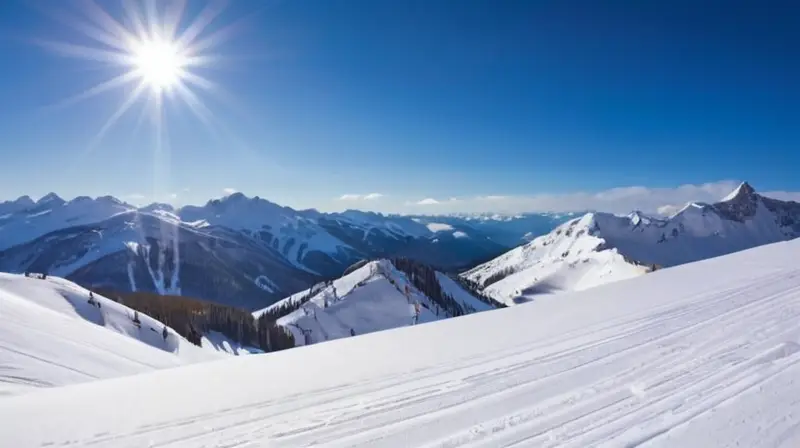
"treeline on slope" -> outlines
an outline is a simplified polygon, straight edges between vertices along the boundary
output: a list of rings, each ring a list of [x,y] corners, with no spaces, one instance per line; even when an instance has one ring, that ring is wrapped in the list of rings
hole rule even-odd
[[[463,277],[459,275],[450,275],[449,277],[458,283],[463,288],[472,294],[477,299],[487,304],[496,308],[505,308],[507,305],[494,299],[487,295],[482,291],[482,287],[479,283]]]
[[[407,258],[392,258],[390,260],[397,269],[404,272],[413,285],[446,312],[455,317],[476,311],[470,307],[465,310],[465,306],[456,301],[453,297],[443,291],[439,282],[436,276],[436,270],[429,266]],[[483,301],[484,296],[475,296]]]
[[[246,310],[181,296],[164,296],[148,292],[118,292],[99,289],[95,292],[137,311],[145,314],[163,323],[194,344],[200,346],[203,334],[215,331],[242,345],[256,347],[268,352],[292,348],[296,345],[290,332],[275,324],[275,319],[270,315],[263,315],[256,319]]]
[[[509,266],[485,278],[481,284],[478,285],[482,288],[485,288],[504,279],[509,276],[519,271],[513,266]]]
[[[329,279],[315,284],[301,296],[292,300],[286,300],[279,305],[274,305],[262,313],[261,317],[267,316],[269,320],[273,322],[299,309],[316,295],[323,289],[333,283],[334,279]]]

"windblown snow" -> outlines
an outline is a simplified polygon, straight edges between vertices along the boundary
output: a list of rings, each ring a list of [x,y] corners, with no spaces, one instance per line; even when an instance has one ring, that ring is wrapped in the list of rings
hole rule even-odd
[[[223,356],[212,347],[202,348],[193,345],[169,328],[166,340],[161,333],[165,325],[139,312],[140,327],[133,323],[134,311],[100,295],[93,295],[93,303],[89,303],[89,291],[63,279],[52,277],[45,279],[0,273],[0,396],[25,392],[35,388],[57,386],[127,375],[200,361],[218,359]]]
[[[4,445],[20,448],[63,445],[105,447],[169,446],[174,448],[206,446],[333,447],[589,447],[792,447],[800,445],[800,268],[797,263],[800,240],[773,244],[717,258],[657,271],[651,274],[516,307],[329,342],[270,354],[249,356],[52,389],[0,400],[0,438]]]

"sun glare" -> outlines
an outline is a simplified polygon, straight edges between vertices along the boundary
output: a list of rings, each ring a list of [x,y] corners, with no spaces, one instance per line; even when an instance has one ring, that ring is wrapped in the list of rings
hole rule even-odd
[[[186,0],[163,1],[147,0],[122,0],[122,15],[116,18],[92,0],[82,0],[79,15],[73,16],[66,23],[91,41],[89,45],[57,41],[40,41],[41,44],[64,56],[100,62],[116,72],[107,79],[60,103],[65,105],[88,99],[105,92],[120,88],[127,92],[122,102],[102,126],[89,147],[97,145],[107,131],[117,123],[133,106],[145,102],[140,118],[150,116],[158,133],[165,129],[162,119],[166,99],[183,102],[192,113],[206,125],[211,126],[216,119],[203,101],[201,93],[219,93],[221,87],[200,74],[201,69],[218,66],[224,55],[210,53],[232,33],[235,23],[219,27],[212,33],[203,35],[206,28],[219,17],[225,8],[221,2],[212,0],[191,20],[184,20]]]
[[[137,75],[154,90],[170,89],[180,82],[186,62],[184,57],[180,53],[176,44],[157,37],[158,38],[142,40],[133,45],[132,51],[133,55],[132,62]]]

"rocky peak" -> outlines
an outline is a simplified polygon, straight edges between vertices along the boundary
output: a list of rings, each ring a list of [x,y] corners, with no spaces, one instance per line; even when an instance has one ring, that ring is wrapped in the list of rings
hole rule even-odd
[[[748,182],[743,182],[734,190],[721,201],[712,206],[725,218],[741,222],[755,215],[758,205],[758,196],[754,188]]]

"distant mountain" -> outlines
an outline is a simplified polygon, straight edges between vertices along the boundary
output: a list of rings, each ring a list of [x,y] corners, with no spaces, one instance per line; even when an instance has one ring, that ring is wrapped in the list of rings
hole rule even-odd
[[[420,312],[417,323],[425,323],[497,308],[504,306],[472,290],[470,285],[457,277],[453,278],[426,265],[406,259],[383,260],[355,264],[343,277],[332,281],[322,282],[254,313],[255,318],[267,315],[292,333],[296,346],[305,345],[395,328],[414,324],[415,304],[419,302]]]
[[[346,267],[359,260],[398,256],[411,258],[446,271],[462,270],[503,253],[512,246],[497,242],[474,219],[447,218],[451,224],[436,223],[433,218],[407,217],[349,210],[342,213],[322,213],[315,210],[294,210],[257,197],[251,198],[238,193],[197,206],[173,207],[167,204],[154,204],[138,208],[110,196],[96,198],[80,197],[67,202],[53,193],[35,202],[27,197],[0,204],[0,271],[23,272],[32,270],[65,277],[84,285],[120,291],[142,291],[191,296],[252,309],[261,308],[321,280],[340,276]]]
[[[691,203],[669,218],[663,219],[651,217],[637,211],[623,217],[605,213],[590,213],[561,225],[551,232],[465,273],[466,278],[482,286],[485,293],[499,301],[512,304],[527,301],[539,295],[572,290],[581,290],[604,283],[637,276],[652,270],[710,258],[774,242],[789,240],[800,236],[800,204],[760,196],[748,183],[743,183],[730,194],[716,204]]]
[[[412,218],[419,222],[434,226],[438,224],[446,224],[459,231],[462,227],[478,229],[493,241],[508,247],[515,247],[528,242],[534,238],[548,233],[558,225],[582,214],[577,212],[570,212],[566,213],[524,213],[511,215],[494,213],[455,214],[444,216],[413,216]]]

